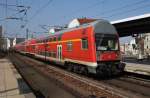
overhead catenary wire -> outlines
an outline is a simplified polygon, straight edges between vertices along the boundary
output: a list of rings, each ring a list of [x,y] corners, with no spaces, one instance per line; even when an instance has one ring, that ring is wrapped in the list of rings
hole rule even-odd
[[[116,8],[108,10],[99,14],[98,14],[94,15],[93,14],[93,18],[95,16],[97,16],[101,14],[102,15],[114,13],[116,13],[116,11],[123,11],[119,9],[126,9],[134,5],[142,4],[148,2],[148,0],[140,0],[142,1],[133,2],[135,3],[130,3],[126,5]]]
[[[0,3],[0,6],[18,6],[16,5],[12,5],[4,3]]]
[[[19,31],[22,32],[21,30],[23,30],[23,29],[24,28],[30,23],[31,23],[32,20],[35,19],[36,16],[41,12],[51,3],[52,3],[53,0],[48,0],[48,2],[47,2],[36,11],[29,19],[24,25],[24,27],[22,28],[21,27]],[[20,32],[16,33],[18,34]]]
[[[101,14],[103,15],[101,16],[105,16],[103,17],[108,19],[116,16],[120,16],[125,14],[128,13],[135,11],[136,11],[141,8],[141,9],[145,7],[143,6],[131,9],[131,7],[135,7],[138,6],[140,3],[140,5],[148,1],[149,0],[142,0],[140,1],[136,1],[132,3],[129,2],[127,5],[124,5],[121,7],[116,8],[104,11],[98,14],[96,12],[96,15],[92,15],[93,17],[97,15],[97,16]],[[86,7],[79,8],[76,10],[70,13],[72,13],[72,14],[64,16],[63,17],[63,18],[59,18],[63,20],[65,18],[69,18],[68,19],[75,15],[76,14],[81,12],[95,7],[101,4],[105,1],[107,0],[102,0],[104,1],[100,1],[98,4],[97,2]],[[47,1],[49,0],[47,0],[45,4],[37,9],[38,10],[34,12],[36,13],[32,13],[31,16],[25,24],[23,24],[24,26],[24,28],[28,26],[28,24],[30,24],[33,19],[39,15],[40,15],[40,13],[50,4],[47,2],[51,2],[52,0]],[[122,10],[120,9],[124,9],[124,11]],[[3,21],[3,20],[4,19],[0,20]],[[23,30],[23,28],[20,29]],[[135,5],[136,5],[136,6],[132,6]]]
[[[34,17],[34,20],[36,16],[41,12],[51,3],[52,3],[53,0],[50,0],[47,2],[36,11],[31,17],[29,21],[31,21]]]
[[[8,2],[9,1],[5,0],[6,1],[5,10],[5,16],[6,18],[8,14],[7,5],[8,7]],[[8,30],[7,25],[7,19],[5,19],[5,29],[3,37],[5,34],[6,32],[7,34],[7,28]]]
[[[91,5],[87,6],[83,8],[78,9],[75,11],[71,13],[76,14],[82,12],[82,11],[90,9],[95,7],[99,5],[104,3],[106,0],[101,0],[103,1],[99,1]]]
[[[104,3],[106,0],[101,0],[91,5],[78,9],[70,13],[68,14],[70,14],[69,17],[71,17],[78,13],[79,13],[85,10],[87,11],[87,10],[95,7],[99,5]],[[58,18],[63,19],[61,18],[65,19],[63,18],[68,18],[66,15]]]
[[[29,22],[33,20],[34,17],[34,20],[36,16],[48,6],[53,0],[50,0],[47,2],[36,11],[31,17],[28,21],[26,25],[25,23],[26,26],[28,23],[31,23]]]
[[[132,3],[130,3],[121,7],[116,8],[109,10],[106,11],[99,14],[93,15],[91,16],[94,17],[100,15],[100,14],[103,15],[106,13],[111,14],[109,13],[113,13],[117,11],[120,11],[120,9],[129,9],[127,8],[134,6],[132,5],[136,5],[144,3],[148,1],[149,0],[142,0]],[[84,8],[77,9],[76,11],[72,12],[73,13],[67,16],[64,16],[60,18],[60,19],[64,18],[62,19],[66,18],[70,17],[70,18],[76,14],[82,11],[84,11],[88,9],[90,9],[96,6],[93,6],[93,5],[93,4],[89,6]],[[104,0],[102,1],[97,4],[95,3],[94,5],[104,4],[104,2],[107,0]],[[103,17],[101,18],[105,18],[107,17]],[[109,18],[108,16],[107,18]]]
[[[145,8],[150,6],[150,4],[146,4],[146,5],[139,6],[132,9],[124,10],[126,11],[121,11],[117,13],[117,12],[105,17],[106,18],[111,18],[115,16],[119,16],[132,12],[136,11],[140,9]]]

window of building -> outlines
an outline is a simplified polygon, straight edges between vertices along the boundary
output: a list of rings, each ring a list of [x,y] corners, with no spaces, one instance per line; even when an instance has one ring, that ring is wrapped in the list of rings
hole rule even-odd
[[[72,43],[73,42],[69,41],[67,43],[67,49],[68,51],[72,51]]]
[[[88,49],[88,40],[86,39],[82,39],[82,49]]]

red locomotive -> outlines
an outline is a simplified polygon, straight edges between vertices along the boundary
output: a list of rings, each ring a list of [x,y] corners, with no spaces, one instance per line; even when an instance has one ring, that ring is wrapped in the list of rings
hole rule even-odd
[[[27,41],[20,43],[15,46],[16,51],[28,54],[33,55],[40,58],[58,63],[66,67],[68,70],[73,71],[80,73],[92,73],[100,75],[115,75],[119,73],[124,71],[124,69],[125,65],[121,63],[121,57],[119,45],[119,38],[116,30],[113,25],[111,25],[108,21],[104,20],[96,20],[92,22],[91,22],[72,28],[65,29],[59,31],[54,34],[47,37],[36,39],[27,40]]]

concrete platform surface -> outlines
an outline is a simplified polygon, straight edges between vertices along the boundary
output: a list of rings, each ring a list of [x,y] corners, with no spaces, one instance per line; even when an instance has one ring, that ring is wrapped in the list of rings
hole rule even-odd
[[[150,65],[142,64],[135,63],[131,63],[125,62],[126,64],[125,70],[128,72],[132,72],[140,74],[149,75],[150,75]]]
[[[1,58],[3,59],[0,59],[0,98],[36,98],[35,96],[27,85],[17,71],[9,60],[5,58]]]

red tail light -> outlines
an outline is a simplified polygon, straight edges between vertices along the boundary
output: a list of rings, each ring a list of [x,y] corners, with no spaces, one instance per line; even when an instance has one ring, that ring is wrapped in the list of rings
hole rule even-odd
[[[106,51],[108,52],[104,52],[100,54],[100,61],[108,61],[119,60],[120,58],[120,54],[117,50],[117,52],[112,51],[114,52],[110,52]]]

